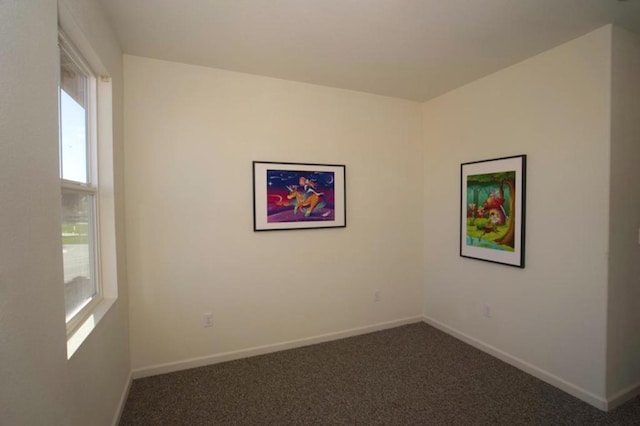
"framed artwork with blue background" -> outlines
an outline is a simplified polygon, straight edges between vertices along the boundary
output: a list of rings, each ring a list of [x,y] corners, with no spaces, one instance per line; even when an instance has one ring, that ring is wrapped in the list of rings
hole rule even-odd
[[[346,227],[346,186],[344,165],[255,161],[253,165],[254,221],[254,231],[309,229]]]

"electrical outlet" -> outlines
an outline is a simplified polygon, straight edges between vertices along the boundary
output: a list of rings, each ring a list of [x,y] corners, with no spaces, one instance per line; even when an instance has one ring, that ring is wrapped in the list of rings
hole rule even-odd
[[[483,316],[487,318],[490,318],[491,316],[491,307],[489,304],[485,304],[483,308]]]
[[[379,302],[380,300],[380,290],[376,290],[378,289],[374,290],[373,297],[374,302]]]
[[[212,327],[213,323],[213,318],[212,313],[208,312],[203,314],[203,327]]]

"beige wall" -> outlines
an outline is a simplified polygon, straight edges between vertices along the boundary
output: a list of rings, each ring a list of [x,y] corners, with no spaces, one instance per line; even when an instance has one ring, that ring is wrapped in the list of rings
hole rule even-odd
[[[609,118],[611,26],[596,31],[425,103],[423,110],[424,125],[425,269],[425,314],[429,321],[515,364],[596,405],[603,406],[605,396],[608,237],[609,219]],[[526,226],[526,269],[520,269],[459,257],[459,231],[460,163],[519,154],[528,154]],[[485,303],[491,306],[492,318],[482,317]]]
[[[128,316],[123,228],[122,163],[122,69],[120,52],[100,10],[93,2],[74,0],[61,2],[72,16],[77,27],[85,32],[113,76],[115,114],[116,206],[119,257],[118,270],[120,298],[74,356],[67,362],[65,317],[60,229],[60,191],[58,173],[57,85],[58,61],[57,32],[57,2],[53,0],[10,0],[0,2],[0,145],[0,266],[0,424],[33,425],[111,425],[129,379]]]
[[[608,394],[613,399],[623,396],[634,387],[637,394],[640,387],[640,213],[640,114],[640,37],[619,28],[614,28],[613,35],[612,101],[610,219],[610,259],[608,305]]]
[[[407,319],[419,320],[422,310],[422,183],[420,103],[125,55],[125,69],[127,241],[131,303],[131,342],[133,370],[142,375],[194,365],[193,360],[215,361],[221,355],[252,350]],[[346,164],[347,228],[253,233],[252,186],[252,160]],[[202,313],[213,312],[214,327],[202,328]],[[373,303],[373,290],[380,289],[380,302]]]

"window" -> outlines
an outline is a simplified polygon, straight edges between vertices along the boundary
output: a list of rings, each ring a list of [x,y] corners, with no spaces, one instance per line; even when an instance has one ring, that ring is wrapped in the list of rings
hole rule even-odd
[[[60,59],[58,95],[59,110],[59,163],[61,195],[61,231],[64,296],[67,332],[67,357],[71,357],[93,330],[117,299],[117,274],[113,164],[112,81],[106,74],[106,69],[86,37],[73,23],[65,8],[59,8],[62,28],[72,33],[59,32]]]
[[[97,230],[98,224],[97,207],[98,199],[97,172],[96,91],[96,78],[82,57],[61,34],[60,43],[59,119],[60,176],[61,180],[62,214],[61,228],[64,275],[66,322],[69,329],[73,329],[100,300],[102,296],[99,268]]]

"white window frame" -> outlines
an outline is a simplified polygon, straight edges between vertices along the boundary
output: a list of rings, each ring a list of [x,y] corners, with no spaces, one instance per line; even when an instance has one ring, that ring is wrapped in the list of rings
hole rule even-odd
[[[89,248],[90,268],[96,292],[92,299],[72,316],[66,323],[68,336],[74,333],[91,314],[103,298],[100,255],[100,222],[99,207],[100,201],[98,185],[98,161],[97,154],[98,150],[97,90],[97,79],[90,67],[62,30],[59,30],[59,43],[60,53],[64,52],[72,61],[86,79],[86,161],[87,183],[81,183],[63,178],[63,164],[62,147],[60,146],[61,193],[70,193],[91,195],[93,201],[91,211],[92,216],[91,243]]]
[[[80,57],[83,65],[93,77],[92,82],[95,86],[95,91],[88,89],[88,93],[93,93],[93,98],[89,100],[91,123],[87,123],[90,137],[94,139],[88,142],[87,155],[92,163],[87,178],[90,184],[86,185],[61,179],[61,189],[77,192],[89,192],[95,194],[95,225],[94,233],[96,246],[94,252],[96,280],[101,294],[85,306],[67,324],[67,358],[70,359],[114,305],[118,297],[118,276],[116,244],[114,182],[113,121],[113,82],[101,58],[91,44],[88,38],[78,24],[65,0],[58,1],[59,39],[59,43],[65,45],[65,52],[75,61]],[[75,53],[69,54],[67,47],[71,46]]]

